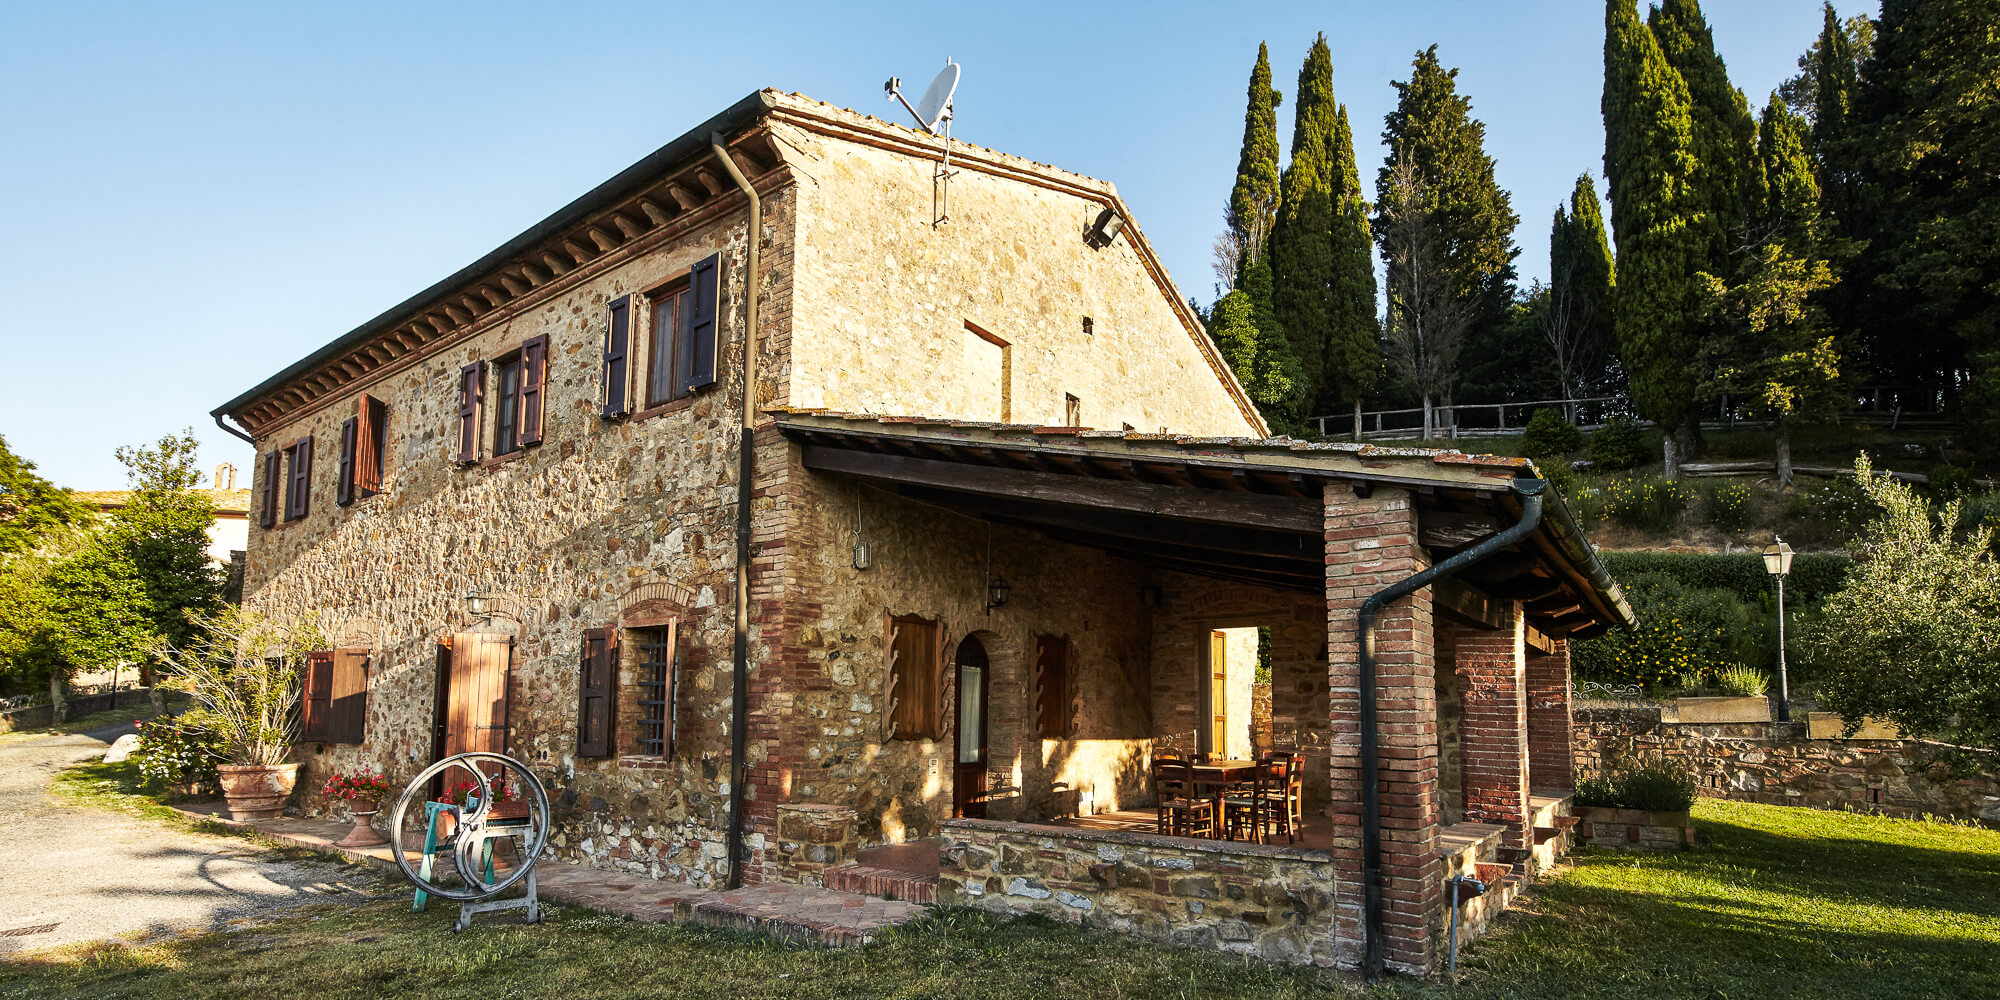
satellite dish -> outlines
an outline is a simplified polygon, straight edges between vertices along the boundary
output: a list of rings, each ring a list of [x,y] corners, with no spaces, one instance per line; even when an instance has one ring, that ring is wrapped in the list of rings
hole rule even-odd
[[[899,101],[917,119],[919,127],[932,134],[939,134],[939,124],[948,124],[952,116],[952,101],[960,76],[961,67],[948,58],[946,67],[933,79],[917,106],[911,106],[900,90],[900,80],[892,77],[885,86],[885,96]]]
[[[941,120],[950,114],[953,97],[961,75],[961,66],[948,60],[947,64],[933,80],[915,109],[915,113],[923,127],[928,131],[935,133]]]

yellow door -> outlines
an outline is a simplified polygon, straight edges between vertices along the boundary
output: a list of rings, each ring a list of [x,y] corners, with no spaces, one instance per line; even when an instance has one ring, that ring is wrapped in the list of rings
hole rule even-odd
[[[1228,748],[1226,635],[1222,630],[1211,631],[1209,661],[1211,672],[1209,703],[1211,710],[1211,725],[1209,744],[1212,753],[1218,757],[1226,757]]]

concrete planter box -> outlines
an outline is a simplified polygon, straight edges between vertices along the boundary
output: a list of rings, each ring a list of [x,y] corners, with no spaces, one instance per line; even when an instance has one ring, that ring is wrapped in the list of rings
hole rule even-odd
[[[1899,729],[1889,722],[1872,717],[1864,717],[1862,724],[1851,737],[1843,735],[1845,720],[1839,714],[1824,712],[1809,712],[1807,716],[1809,738],[1816,740],[1854,739],[1859,740],[1898,740],[1902,738]]]
[[[1574,809],[1579,821],[1574,831],[1580,840],[1595,846],[1663,851],[1688,849],[1696,845],[1696,835],[1689,812],[1656,812],[1644,810],[1581,806]]]
[[[1763,696],[1744,697],[1684,697],[1674,700],[1678,723],[1743,723],[1770,722],[1772,718],[1769,701]]]

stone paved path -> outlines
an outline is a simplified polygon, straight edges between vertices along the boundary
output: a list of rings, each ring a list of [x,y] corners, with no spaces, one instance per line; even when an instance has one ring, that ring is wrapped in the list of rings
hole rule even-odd
[[[241,840],[185,832],[108,810],[69,805],[46,792],[53,775],[74,762],[100,758],[108,743],[130,726],[87,734],[54,736],[0,745],[0,927],[0,956],[60,945],[119,937],[226,927],[234,922],[304,903],[361,900],[382,887],[372,874],[318,860],[289,861]]]
[[[919,903],[814,887],[784,884],[754,885],[731,891],[713,890],[621,872],[544,862],[536,871],[540,896],[548,902],[578,906],[649,923],[687,922],[759,932],[792,942],[836,946],[857,946],[872,941],[879,931],[914,920],[928,909]],[[394,870],[392,855],[386,847],[355,850],[334,846],[352,829],[348,824],[297,818],[254,822],[258,832],[282,842],[319,851],[336,852]],[[219,805],[194,805],[185,811],[212,818],[221,812]],[[477,922],[519,919],[515,913],[475,916]],[[449,901],[436,901],[432,906],[454,906]],[[399,888],[406,898],[410,890],[405,883]]]

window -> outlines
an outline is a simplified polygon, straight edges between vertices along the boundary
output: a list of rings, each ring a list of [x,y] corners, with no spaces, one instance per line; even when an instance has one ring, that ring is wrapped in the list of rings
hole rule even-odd
[[[301,739],[338,744],[360,744],[365,738],[369,651],[361,648],[309,652],[302,718]]]
[[[900,616],[890,618],[886,646],[888,652],[887,675],[888,681],[886,715],[889,721],[889,739],[937,739],[940,729],[940,694],[941,632],[936,622],[913,616]]]
[[[1035,638],[1035,656],[1032,688],[1034,703],[1032,707],[1041,738],[1055,740],[1071,737],[1071,726],[1073,691],[1071,681],[1071,645],[1065,637],[1041,635]]]
[[[687,394],[679,389],[683,380],[676,377],[683,320],[691,298],[688,282],[683,278],[651,297],[651,330],[648,342],[647,407],[662,405]]]
[[[674,755],[676,686],[678,659],[676,625],[671,623],[663,627],[632,630],[638,653],[637,676],[639,718],[636,748],[639,753],[669,757]]]
[[[496,380],[497,398],[494,440],[494,455],[504,455],[520,449],[518,438],[522,377],[522,365],[518,356],[496,364]]]
[[[1080,400],[1076,395],[1065,394],[1064,426],[1073,427],[1081,427],[1081,405]]]
[[[281,451],[274,450],[264,454],[262,461],[262,476],[259,501],[259,527],[270,529],[277,523],[279,490],[282,455]]]
[[[365,393],[358,400],[356,416],[348,418],[342,425],[341,452],[336,494],[336,505],[347,506],[359,499],[381,492],[382,470],[386,454],[386,405]]]
[[[1082,319],[1082,327],[1083,333],[1087,336],[1094,335],[1094,322],[1092,317],[1085,315]]]
[[[285,517],[287,521],[304,518],[308,514],[313,444],[313,437],[308,435],[285,449],[289,471],[286,478]]]

